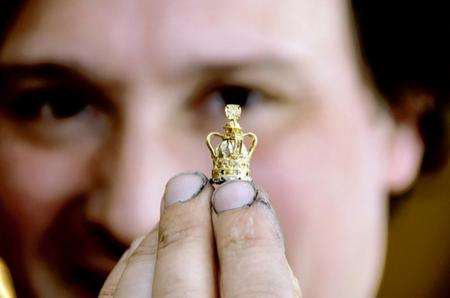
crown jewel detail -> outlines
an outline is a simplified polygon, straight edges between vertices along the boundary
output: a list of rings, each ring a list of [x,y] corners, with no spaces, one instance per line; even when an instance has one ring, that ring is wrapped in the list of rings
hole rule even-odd
[[[257,138],[255,134],[251,132],[244,133],[238,122],[241,115],[241,109],[240,105],[230,104],[225,106],[225,114],[229,121],[224,126],[224,133],[213,132],[209,133],[206,139],[207,146],[210,151],[213,163],[212,176],[211,181],[218,184],[232,180],[240,180],[251,181],[250,170],[250,160],[257,144]],[[244,142],[246,138],[250,138],[250,145],[248,150]],[[219,140],[218,144],[215,148],[212,144],[213,138]]]

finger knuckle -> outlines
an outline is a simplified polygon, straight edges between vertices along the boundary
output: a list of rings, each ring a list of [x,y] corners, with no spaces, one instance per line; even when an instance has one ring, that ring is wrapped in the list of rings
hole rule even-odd
[[[282,240],[275,229],[261,227],[257,219],[252,216],[241,216],[232,220],[228,226],[224,229],[222,238],[220,242],[220,245],[223,250],[233,251],[248,250],[254,248],[279,249],[282,245]]]
[[[294,297],[291,291],[288,290],[277,286],[269,286],[265,285],[267,286],[255,287],[251,287],[245,288],[239,291],[233,295],[231,295],[232,297],[247,298],[268,298],[281,297],[285,298]]]
[[[151,259],[156,255],[157,247],[156,235],[149,234],[148,238],[144,239],[141,243],[134,251],[130,256],[128,262],[136,262],[145,261]]]
[[[205,223],[191,219],[175,221],[161,228],[159,232],[159,239],[158,248],[159,250],[166,249],[173,247],[180,246],[188,242],[196,241],[205,237],[207,233],[205,233]]]
[[[186,288],[186,285],[179,286],[175,285],[171,286],[167,287],[159,291],[158,290],[157,296],[160,297],[164,297],[171,298],[176,297],[185,298],[204,297],[205,292],[197,289],[190,288]]]
[[[143,248],[139,248],[129,257],[128,262],[129,263],[135,263],[146,262],[152,260],[156,255],[156,248],[147,248],[149,249]]]

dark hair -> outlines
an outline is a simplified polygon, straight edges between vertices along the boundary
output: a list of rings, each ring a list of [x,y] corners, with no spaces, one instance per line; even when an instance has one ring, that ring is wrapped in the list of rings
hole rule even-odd
[[[402,108],[402,101],[408,92],[420,92],[431,95],[434,100],[432,106],[419,116],[419,129],[425,145],[425,151],[422,166],[422,171],[428,171],[442,167],[447,160],[448,148],[446,115],[449,96],[448,80],[450,76],[450,50],[443,41],[449,36],[448,27],[441,15],[446,10],[438,6],[431,1],[412,1],[372,0],[351,0],[351,5],[356,23],[362,57],[367,66],[374,84],[378,90],[387,100],[390,106]],[[26,0],[7,0],[0,4],[0,45],[23,5]]]
[[[422,171],[429,171],[443,167],[447,161],[448,153],[448,125],[446,117],[448,112],[450,68],[450,50],[444,41],[450,34],[449,27],[443,15],[447,10],[439,6],[436,1],[352,0],[352,6],[357,26],[361,52],[371,74],[373,82],[378,90],[387,100],[391,107],[406,108],[403,101],[407,93],[420,93],[430,95],[433,99],[432,106],[419,115],[418,124],[425,148],[422,166]]]
[[[10,0],[0,1],[0,47],[10,26],[13,22],[19,12],[25,1],[23,0],[16,0],[18,1]]]

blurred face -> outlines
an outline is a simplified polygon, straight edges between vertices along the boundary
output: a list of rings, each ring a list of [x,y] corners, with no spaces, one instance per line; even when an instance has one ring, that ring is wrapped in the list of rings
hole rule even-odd
[[[26,5],[0,52],[2,79],[0,105],[0,186],[2,233],[12,235],[1,250],[8,258],[7,243],[16,249],[15,265],[20,268],[34,290],[43,297],[74,297],[94,295],[118,257],[131,240],[149,231],[158,223],[161,198],[166,180],[179,172],[197,170],[210,172],[210,157],[203,140],[208,132],[222,129],[224,104],[237,103],[243,106],[242,127],[257,134],[260,141],[252,162],[252,177],[270,193],[284,230],[288,257],[302,285],[305,297],[365,297],[374,294],[381,269],[385,237],[387,195],[392,189],[399,190],[413,178],[420,151],[413,132],[397,126],[385,110],[379,107],[371,88],[364,81],[360,72],[349,7],[346,1],[314,0],[288,1],[207,1],[201,0],[177,1],[92,1],[86,0],[68,1],[40,0]]]

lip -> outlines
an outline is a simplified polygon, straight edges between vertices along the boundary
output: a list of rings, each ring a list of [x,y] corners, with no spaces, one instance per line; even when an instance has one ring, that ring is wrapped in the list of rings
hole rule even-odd
[[[88,220],[85,215],[85,199],[78,198],[73,200],[60,210],[59,214],[55,217],[41,240],[40,247],[40,252],[42,257],[59,279],[69,286],[77,288],[84,293],[83,297],[97,296],[105,280],[119,259],[121,255],[126,251],[127,245],[120,242],[116,239],[102,226]]]

